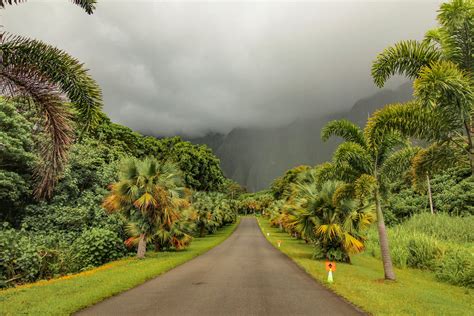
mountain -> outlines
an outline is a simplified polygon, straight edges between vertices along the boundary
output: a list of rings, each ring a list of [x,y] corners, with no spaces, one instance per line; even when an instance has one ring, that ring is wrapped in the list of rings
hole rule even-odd
[[[288,125],[274,128],[235,128],[226,135],[214,133],[198,138],[188,139],[193,143],[209,145],[220,159],[222,168],[226,176],[233,179],[251,191],[261,190],[269,186],[274,179],[282,174],[287,170],[295,166],[304,164],[313,165],[329,160],[339,141],[334,138],[327,142],[322,142],[320,135],[321,128],[330,120],[344,118],[351,120],[359,125],[364,126],[369,115],[387,103],[404,102],[412,98],[412,92],[411,83],[405,83],[395,90],[383,90],[369,97],[357,101],[348,111],[325,116],[297,120]]]

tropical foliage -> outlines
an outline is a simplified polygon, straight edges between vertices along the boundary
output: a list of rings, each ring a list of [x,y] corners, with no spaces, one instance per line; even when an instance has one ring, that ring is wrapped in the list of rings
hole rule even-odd
[[[147,241],[153,237],[162,226],[170,227],[179,217],[177,213],[183,188],[181,175],[179,170],[174,165],[167,163],[162,164],[154,160],[148,159],[142,161],[138,161],[134,159],[128,159],[122,164],[119,181],[111,185],[111,192],[106,198],[103,204],[104,208],[111,212],[120,212],[129,223],[129,230],[133,232],[134,238],[128,242],[132,242],[138,239],[138,244],[137,257],[144,258],[146,250]]]
[[[380,87],[384,85],[388,78],[395,74],[403,74],[414,80],[414,100],[404,104],[389,105],[375,113],[369,120],[370,131],[367,135],[369,143],[376,142],[388,132],[396,131],[407,136],[419,138],[431,142],[430,146],[420,151],[413,163],[413,172],[416,180],[424,179],[425,175],[437,169],[455,164],[470,165],[472,175],[474,172],[474,87],[473,82],[474,4],[473,0],[454,0],[441,5],[438,16],[439,27],[427,32],[424,41],[402,41],[383,51],[374,62],[372,72],[375,83]]]
[[[316,184],[306,184],[296,183],[296,196],[288,206],[289,212],[286,228],[294,231],[305,241],[314,243],[316,247],[315,257],[338,261],[350,262],[350,254],[359,253],[364,249],[365,233],[375,219],[373,204],[361,205],[355,200],[337,194],[344,186],[343,182],[327,181],[322,184],[320,190]]]
[[[36,198],[51,197],[58,177],[66,165],[68,150],[72,144],[75,135],[74,131],[77,126],[82,126],[82,133],[94,127],[98,122],[102,114],[102,96],[100,88],[94,80],[88,75],[87,71],[79,61],[65,52],[41,41],[0,32],[0,95],[17,98],[15,104],[29,107],[34,110],[36,120],[45,136],[38,149],[41,159],[36,166],[35,173],[36,184],[35,191]],[[77,1],[73,2],[81,7],[90,15],[94,9],[95,1]],[[1,0],[0,8],[13,4],[24,2],[19,0]],[[75,127],[72,121],[73,111],[75,120],[79,124]]]

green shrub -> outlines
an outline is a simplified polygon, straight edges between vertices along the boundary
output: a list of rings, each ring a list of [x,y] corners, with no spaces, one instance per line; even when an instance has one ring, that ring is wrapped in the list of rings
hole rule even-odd
[[[472,245],[474,239],[472,227],[474,227],[474,216],[458,217],[442,214],[420,214],[403,223],[388,229],[388,234],[392,259],[394,265],[400,268],[410,267],[414,268],[427,269],[434,271],[438,280],[460,286],[473,287],[474,279],[474,257]],[[381,258],[377,232],[374,226],[369,232],[366,244],[366,251],[376,258]]]
[[[453,247],[446,251],[443,257],[439,262],[436,271],[436,277],[438,280],[456,285],[474,288],[474,256],[472,252],[460,247]]]
[[[27,282],[36,280],[40,272],[41,264],[41,259],[37,251],[37,246],[32,239],[22,231],[17,231],[13,229],[2,229],[0,233],[0,286],[7,286],[14,282]]]
[[[100,265],[119,258],[123,256],[126,251],[123,243],[116,233],[106,229],[98,228],[93,228],[83,232],[80,237],[75,240],[71,248],[71,267],[72,271],[77,271]]]
[[[442,255],[442,250],[439,245],[437,241],[431,237],[427,236],[423,234],[419,234],[413,233],[408,241],[407,248],[408,251],[407,264],[409,267],[416,268],[434,270],[437,261]]]
[[[458,243],[474,243],[474,216],[459,217],[441,213],[433,215],[429,213],[415,215],[402,225],[407,232],[420,232],[433,237],[439,240]]]

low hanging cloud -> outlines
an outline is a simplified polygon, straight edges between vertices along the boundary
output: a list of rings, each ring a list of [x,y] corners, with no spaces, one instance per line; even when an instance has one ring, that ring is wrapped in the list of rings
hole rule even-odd
[[[6,31],[43,40],[65,50],[85,63],[103,89],[106,113],[115,121],[147,134],[199,136],[211,131],[225,133],[236,127],[264,127],[285,124],[302,117],[324,115],[349,108],[356,101],[377,91],[370,77],[371,62],[383,48],[401,39],[420,39],[426,30],[435,26],[436,11],[441,1],[403,1],[265,2],[209,2],[113,1],[99,0],[95,14],[89,16],[65,0],[44,2],[31,0],[18,6],[9,6],[0,12],[1,23]],[[395,87],[401,83],[401,79],[393,79],[387,87]]]

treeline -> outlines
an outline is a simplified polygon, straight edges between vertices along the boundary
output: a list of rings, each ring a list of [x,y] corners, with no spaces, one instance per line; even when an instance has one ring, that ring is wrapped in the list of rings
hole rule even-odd
[[[149,248],[159,251],[183,249],[196,237],[215,232],[217,228],[235,222],[237,212],[234,200],[243,190],[239,185],[223,176],[218,160],[209,148],[183,141],[178,137],[160,139],[140,135],[126,127],[112,123],[106,117],[92,131],[81,135],[77,131],[76,140],[68,150],[68,161],[53,190],[51,198],[39,200],[34,197],[36,165],[42,162],[37,149],[45,135],[35,124],[36,112],[25,109],[13,100],[0,99],[0,203],[2,227],[0,231],[0,281],[6,286],[83,270],[131,254],[137,246],[142,235]],[[130,191],[113,191],[124,181],[137,182],[139,177],[150,180],[149,186],[139,186]],[[111,205],[103,202],[114,193],[117,199],[126,197],[131,203],[117,205],[111,210]]]

